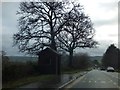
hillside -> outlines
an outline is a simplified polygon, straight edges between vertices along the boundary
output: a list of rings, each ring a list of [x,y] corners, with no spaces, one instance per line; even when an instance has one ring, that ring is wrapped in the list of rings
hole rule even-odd
[[[102,58],[102,56],[91,56],[90,59],[93,60],[101,60]]]
[[[11,61],[22,62],[33,61],[37,61],[37,57],[33,57],[23,56],[8,56],[10,60]]]
[[[38,59],[38,57],[34,57],[22,56],[8,56],[11,61],[23,62],[32,61],[37,61]],[[90,60],[97,60],[101,61],[102,57],[103,56],[92,56],[91,55]]]
[[[91,55],[90,60],[98,60],[100,63],[102,59],[102,56],[92,56]]]

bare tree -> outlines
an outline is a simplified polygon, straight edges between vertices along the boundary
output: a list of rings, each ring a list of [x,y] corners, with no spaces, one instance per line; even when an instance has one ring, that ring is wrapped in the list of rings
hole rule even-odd
[[[14,40],[14,45],[17,45],[20,51],[22,52],[31,53],[35,53],[43,49],[44,47],[49,46],[56,51],[58,47],[59,48],[68,52],[69,52],[69,59],[70,61],[69,66],[73,65],[72,64],[73,52],[77,47],[83,47],[81,48],[88,47],[92,47],[96,45],[96,42],[93,40],[94,32],[93,26],[91,21],[89,17],[84,14],[83,9],[79,4],[77,5],[73,4],[73,8],[69,8],[68,10],[64,2],[21,2],[20,5],[18,13],[19,17],[20,15],[18,22],[19,20],[19,29],[18,33],[14,34],[13,38]]]
[[[17,14],[20,16],[19,20],[19,32],[15,34],[14,33],[13,39],[14,37],[14,45],[18,45],[20,51],[22,52],[31,53],[35,53],[43,49],[44,47],[49,46],[53,49],[56,50],[57,50],[56,45],[56,37],[59,32],[60,32],[61,28],[61,27],[66,23],[61,21],[63,21],[62,18],[63,14],[67,11],[63,10],[65,9],[65,7],[64,3],[60,2],[21,2],[20,5],[19,9],[20,9]]]
[[[73,4],[73,8],[72,9],[69,13],[65,15],[63,20],[68,20],[67,24],[66,22],[65,25],[63,27],[61,32],[57,35],[58,41],[58,45],[59,49],[65,50],[65,51],[69,52],[69,66],[72,67],[73,52],[77,47],[82,48],[88,47],[91,48],[93,47],[98,43],[93,40],[94,32],[93,25],[89,17],[84,14],[83,9],[80,5],[81,4]]]

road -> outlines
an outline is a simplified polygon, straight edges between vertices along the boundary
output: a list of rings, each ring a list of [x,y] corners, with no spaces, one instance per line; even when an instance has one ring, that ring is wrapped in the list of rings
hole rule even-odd
[[[118,84],[119,82],[118,81],[120,80],[118,76],[118,73],[114,72],[109,72],[97,70],[93,70],[89,72],[85,75],[79,78],[75,81],[69,85],[64,88],[67,88],[67,90],[71,88],[74,88],[72,89],[77,88],[107,88],[105,89],[109,88],[111,90],[120,90],[119,88],[120,88]]]

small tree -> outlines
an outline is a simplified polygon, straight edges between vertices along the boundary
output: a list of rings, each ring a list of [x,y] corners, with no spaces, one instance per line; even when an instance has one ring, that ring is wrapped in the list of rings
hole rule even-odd
[[[93,25],[89,17],[84,14],[83,9],[80,5],[81,4],[73,4],[73,7],[71,11],[64,16],[64,19],[65,21],[68,20],[67,24],[66,22],[65,24],[62,29],[62,30],[58,36],[57,35],[58,41],[58,46],[59,48],[68,52],[69,52],[69,66],[72,67],[73,52],[77,47],[82,48],[86,48],[86,47],[90,48],[94,47],[97,43],[93,40],[94,32]]]
[[[0,56],[2,60],[2,65],[3,67],[7,64],[9,63],[9,58],[10,57],[6,56],[6,52],[5,51],[1,51],[1,55]]]

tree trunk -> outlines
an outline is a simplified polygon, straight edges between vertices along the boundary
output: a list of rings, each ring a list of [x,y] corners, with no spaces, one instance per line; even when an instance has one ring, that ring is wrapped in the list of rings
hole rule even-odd
[[[51,20],[50,24],[51,34],[51,43],[50,47],[56,51],[57,51],[55,39],[55,34],[53,26],[52,15],[52,11],[51,13],[50,22]]]
[[[69,67],[73,67],[73,50],[70,50],[69,55]]]
[[[51,43],[50,47],[56,51],[57,51],[55,39],[55,35],[53,27],[51,25]]]
[[[56,44],[54,36],[52,36],[51,42],[51,46],[50,47],[56,51],[57,51]]]

